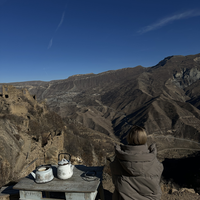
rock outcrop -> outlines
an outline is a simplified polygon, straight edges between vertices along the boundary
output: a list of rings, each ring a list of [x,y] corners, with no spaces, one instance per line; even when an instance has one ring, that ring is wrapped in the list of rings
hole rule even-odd
[[[58,151],[63,151],[64,127],[61,118],[56,114],[49,111],[44,103],[38,103],[35,96],[30,95],[26,89],[22,90],[19,90],[10,85],[8,86],[3,86],[0,101],[0,172],[0,186],[12,180],[17,180],[26,175],[36,167],[36,165],[39,165],[57,160]]]
[[[108,137],[103,134],[90,130],[79,125],[75,125],[71,122],[67,121],[64,123],[60,116],[48,109],[45,103],[38,103],[35,96],[30,95],[26,89],[21,90],[17,89],[11,85],[2,86],[2,92],[0,95],[0,178],[0,186],[9,182],[10,181],[17,181],[18,179],[27,175],[39,165],[50,164],[58,164],[58,153],[65,152],[72,154],[72,164],[104,165],[106,156],[113,153],[113,147],[114,139],[113,141]]]

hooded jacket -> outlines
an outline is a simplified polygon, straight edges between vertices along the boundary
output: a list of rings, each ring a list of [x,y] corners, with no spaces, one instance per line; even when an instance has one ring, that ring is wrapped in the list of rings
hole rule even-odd
[[[160,200],[161,196],[160,180],[163,169],[163,165],[158,161],[156,156],[157,152],[155,145],[155,143],[148,148],[147,145],[117,145],[115,151],[116,155],[114,161],[110,165],[111,170],[112,174],[112,179],[115,186],[115,190],[113,194],[113,200]]]

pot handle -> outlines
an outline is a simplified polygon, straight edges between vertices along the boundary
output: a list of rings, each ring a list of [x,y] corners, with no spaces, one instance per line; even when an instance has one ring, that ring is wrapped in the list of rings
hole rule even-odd
[[[59,157],[60,157],[61,154],[65,154],[69,156],[69,162],[71,159],[71,155],[68,153],[60,153],[58,156],[58,161],[60,161]]]

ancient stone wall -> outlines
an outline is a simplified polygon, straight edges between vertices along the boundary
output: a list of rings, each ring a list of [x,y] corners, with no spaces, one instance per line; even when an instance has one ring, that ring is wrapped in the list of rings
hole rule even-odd
[[[47,144],[43,147],[40,145],[38,144],[41,144],[41,137],[38,142],[34,144],[32,142],[31,147],[33,150],[29,152],[24,160],[25,160],[24,165],[24,167],[23,167],[18,175],[18,179],[27,175],[37,167],[41,165],[51,164],[52,165],[57,165],[58,163],[58,154],[63,152],[63,149],[64,135],[62,132],[61,135],[55,137],[50,139]]]
[[[3,85],[1,86],[0,87],[0,97],[6,98],[10,98],[15,99],[20,98],[18,97],[22,95],[26,96],[26,98],[33,102],[36,100],[36,95],[30,95],[30,94],[26,88],[21,90],[15,88],[14,86],[10,85]]]
[[[4,85],[0,87],[0,157],[0,187],[10,181],[16,181],[27,175],[38,166],[48,164],[58,164],[58,154],[63,152],[64,134],[62,120],[58,117],[53,118],[56,114],[49,111],[45,103],[38,103],[35,97],[29,94],[28,90],[26,89],[19,90],[11,85]]]

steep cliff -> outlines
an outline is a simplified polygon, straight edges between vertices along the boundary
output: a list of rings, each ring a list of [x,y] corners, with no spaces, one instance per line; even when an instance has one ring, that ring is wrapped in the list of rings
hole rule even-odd
[[[70,120],[66,119],[64,123],[60,116],[53,112],[48,110],[45,103],[38,103],[35,96],[30,95],[26,89],[21,90],[17,89],[11,85],[2,86],[2,92],[0,95],[0,178],[0,186],[9,182],[10,181],[16,181],[20,178],[25,176],[31,172],[37,166],[47,164],[58,164],[58,154],[62,152],[66,152],[71,154],[73,164],[104,165],[106,156],[113,153],[113,145],[114,141],[105,135],[83,127],[80,125],[76,125]]]
[[[63,136],[65,131],[63,123],[60,117],[56,114],[48,111],[45,104],[39,103],[36,101],[35,96],[30,95],[26,89],[22,90],[19,90],[10,85],[2,88],[3,90],[0,99],[0,150],[0,186],[12,180],[16,180],[22,177],[34,169],[36,165],[43,164],[52,160],[57,160],[58,152],[63,150]],[[50,140],[53,145],[48,145]]]

